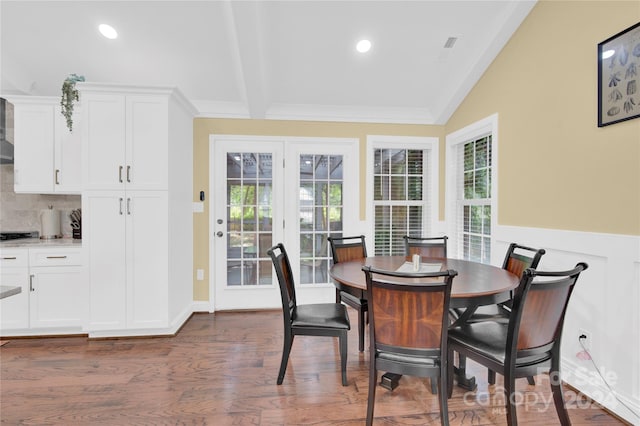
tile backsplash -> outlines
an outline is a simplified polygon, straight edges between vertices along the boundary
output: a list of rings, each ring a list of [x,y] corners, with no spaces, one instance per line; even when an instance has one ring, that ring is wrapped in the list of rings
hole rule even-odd
[[[41,232],[40,211],[52,205],[54,209],[61,210],[61,230],[65,238],[70,231],[68,213],[72,210],[81,208],[81,195],[75,195],[18,194],[14,193],[14,164],[2,164],[0,168],[0,231],[36,231]]]

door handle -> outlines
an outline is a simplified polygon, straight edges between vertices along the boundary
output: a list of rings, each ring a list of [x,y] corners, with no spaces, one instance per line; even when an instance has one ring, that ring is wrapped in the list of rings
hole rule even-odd
[[[131,166],[129,165],[127,165],[126,176],[126,180],[129,184],[131,182],[130,178],[130,174]]]
[[[36,275],[31,274],[29,277],[29,284],[30,290],[31,292],[35,291],[34,287],[33,286],[33,280],[35,276]]]
[[[219,231],[215,234],[219,237],[223,237],[223,232],[221,231]]]
[[[61,184],[59,182],[59,175],[60,171],[61,170],[57,169],[55,171],[55,184],[57,185]]]
[[[127,198],[127,214],[130,215],[131,215],[131,198]]]
[[[122,183],[123,183],[122,173],[123,169],[123,166],[119,166],[119,182]]]
[[[67,257],[66,255],[63,255],[59,256],[46,256],[47,259],[66,259]]]
[[[123,215],[123,199],[121,196],[119,199],[119,214],[122,215]]]

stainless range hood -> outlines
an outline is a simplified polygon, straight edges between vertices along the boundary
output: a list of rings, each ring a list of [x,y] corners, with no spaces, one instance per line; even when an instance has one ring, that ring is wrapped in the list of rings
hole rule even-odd
[[[0,164],[14,164],[14,146],[13,142],[14,132],[14,127],[13,120],[14,114],[13,105],[3,98],[0,98]]]

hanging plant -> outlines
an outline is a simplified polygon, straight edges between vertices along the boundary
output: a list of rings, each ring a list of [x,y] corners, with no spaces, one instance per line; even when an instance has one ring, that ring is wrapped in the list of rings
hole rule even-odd
[[[75,74],[70,74],[64,81],[62,87],[62,95],[60,104],[62,109],[61,114],[65,117],[67,126],[70,132],[73,130],[73,122],[72,118],[74,107],[74,102],[79,100],[79,94],[75,86],[76,82],[85,80],[84,76],[79,76]]]

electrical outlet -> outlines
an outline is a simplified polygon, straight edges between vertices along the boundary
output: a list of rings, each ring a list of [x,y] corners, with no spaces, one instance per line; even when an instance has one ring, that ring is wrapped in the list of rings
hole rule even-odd
[[[578,339],[582,344],[586,350],[591,350],[592,344],[592,334],[588,331],[583,329],[579,329],[578,332]]]
[[[199,280],[204,280],[204,270],[202,269],[197,269],[196,272],[196,279]]]

